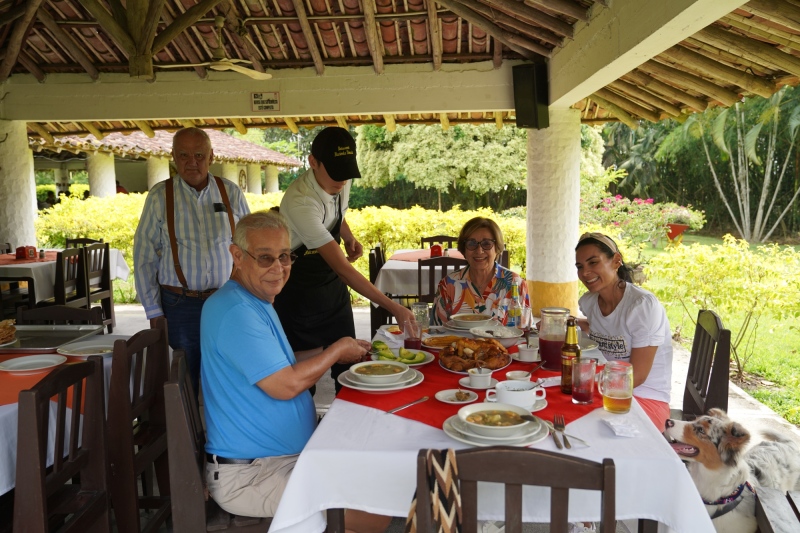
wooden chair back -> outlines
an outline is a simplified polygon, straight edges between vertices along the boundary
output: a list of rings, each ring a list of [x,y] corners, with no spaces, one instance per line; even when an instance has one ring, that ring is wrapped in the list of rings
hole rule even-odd
[[[103,243],[103,239],[98,240],[89,238],[66,238],[66,248],[78,248],[97,243]]]
[[[0,314],[2,314],[2,319],[15,316],[17,307],[21,305],[26,304],[31,307],[36,307],[35,285],[32,277],[1,276],[0,279]],[[25,286],[20,285],[24,282]]]
[[[506,248],[497,258],[497,262],[503,267],[508,269],[510,264],[509,253],[507,249]]]
[[[88,308],[88,301],[85,268],[85,254],[83,248],[68,248],[57,253],[56,274],[53,303],[57,305],[67,305],[71,307],[81,307]]]
[[[172,495],[172,523],[174,533],[190,533],[208,531],[229,530],[239,532],[267,532],[272,520],[231,515],[219,507],[212,498],[206,496],[206,482],[205,435],[196,398],[192,386],[183,350],[174,350],[169,380],[164,386],[169,457],[169,472]]]
[[[418,297],[420,302],[432,303],[437,293],[437,288],[439,280],[443,278],[450,272],[460,269],[468,264],[466,260],[458,258],[442,256],[418,260]],[[427,276],[427,282],[423,281]]]
[[[39,307],[30,309],[26,306],[17,307],[16,323],[22,325],[69,325],[78,324],[103,325],[103,312],[101,307],[97,306],[90,309],[83,309],[66,306],[57,305],[55,306]]]
[[[710,408],[719,408],[727,411],[728,405],[731,340],[731,332],[723,327],[720,317],[712,310],[699,310],[685,387],[682,413],[670,413],[673,418],[691,420],[706,413]]]
[[[383,308],[370,305],[370,321],[372,333],[372,337],[374,337],[379,328],[383,325],[391,324],[392,320],[392,315]],[[379,272],[385,263],[383,251],[379,245],[369,251],[369,276],[370,282],[374,284],[377,278]]]
[[[58,532],[111,532],[106,445],[105,410],[102,356],[92,356],[85,362],[62,366],[54,370],[32,388],[19,393],[19,407],[15,501],[13,527],[15,533],[46,533],[54,530],[50,525],[59,524]],[[53,454],[52,469],[48,469],[48,437],[51,412],[55,415],[53,449],[63,451]],[[54,409],[50,401],[55,397],[57,401]]]
[[[436,235],[435,236],[425,237],[421,237],[421,248],[425,249],[436,243],[441,244],[445,248],[456,248],[457,246],[458,236]]]
[[[578,489],[599,491],[601,496],[599,533],[615,531],[615,466],[612,459],[604,459],[602,463],[537,449],[501,446],[455,451],[461,500],[462,526],[463,533],[477,533],[478,482],[498,483],[505,485],[505,533],[522,533],[522,497],[524,485],[550,487],[550,531],[554,533],[567,533],[569,524],[568,514],[570,489]],[[417,498],[416,509],[417,529],[418,533],[433,533],[431,492],[435,483],[432,467],[427,458],[428,450],[420,450],[417,462]]]
[[[109,333],[113,332],[115,321],[112,278],[110,272],[110,251],[109,244],[99,243],[89,244],[84,247],[86,258],[86,283],[88,291],[89,304],[100,302],[103,311],[104,321]]]
[[[111,494],[117,526],[120,533],[157,531],[170,515],[170,493],[165,410],[163,387],[168,375],[168,352],[166,322],[162,317],[155,328],[140,331],[128,340],[117,340],[114,345],[107,422],[109,434],[114,436],[109,446],[111,465]],[[150,472],[154,466],[159,496],[152,495],[152,488],[144,484],[143,495],[138,494],[137,477]],[[146,524],[142,527],[139,509],[155,509]]]

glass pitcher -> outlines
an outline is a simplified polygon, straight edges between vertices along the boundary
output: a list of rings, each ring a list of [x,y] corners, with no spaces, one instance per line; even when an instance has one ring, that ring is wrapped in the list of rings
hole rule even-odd
[[[561,370],[561,348],[565,340],[566,332],[566,324],[567,320],[570,315],[570,310],[566,308],[556,307],[546,307],[541,309],[541,321],[539,325],[539,349],[544,368],[559,371]]]
[[[623,361],[608,361],[599,377],[598,389],[603,398],[603,406],[605,410],[612,413],[621,414],[629,412],[631,405],[633,389],[633,368],[631,364]]]

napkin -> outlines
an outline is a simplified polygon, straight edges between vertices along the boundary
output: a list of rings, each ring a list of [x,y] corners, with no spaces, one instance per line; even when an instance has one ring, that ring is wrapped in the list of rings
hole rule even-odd
[[[539,380],[542,382],[542,386],[546,388],[556,386],[560,386],[561,382],[561,376],[555,376],[553,377],[543,378]]]
[[[627,416],[615,416],[612,418],[604,418],[603,422],[611,428],[615,435],[622,437],[634,437],[638,435],[639,431],[635,423]]]
[[[398,335],[390,333],[385,330],[379,330],[378,333],[383,341],[391,348],[398,348],[403,346],[404,340],[403,335]]]

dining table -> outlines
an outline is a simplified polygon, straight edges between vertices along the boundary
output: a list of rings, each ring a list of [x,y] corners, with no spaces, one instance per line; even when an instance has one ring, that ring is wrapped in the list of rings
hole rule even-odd
[[[417,385],[392,392],[368,392],[346,387],[338,394],[299,457],[272,523],[270,532],[293,533],[322,532],[326,526],[324,510],[335,508],[355,509],[395,517],[406,517],[417,486],[416,473],[417,455],[421,449],[466,449],[474,446],[468,439],[455,440],[442,429],[461,407],[435,399],[436,392],[458,388],[459,380],[466,375],[444,369],[435,353],[432,361],[414,368],[424,377]],[[603,410],[601,397],[595,389],[592,404],[578,406],[556,386],[546,386],[546,405],[532,414],[550,422],[555,414],[565,415],[566,432],[587,442],[588,447],[573,439],[571,449],[558,450],[548,434],[529,446],[599,462],[612,457],[616,468],[616,515],[618,520],[644,519],[649,527],[691,533],[713,532],[714,528],[697,490],[683,463],[634,398],[628,414],[613,414]],[[549,488],[526,486],[523,492],[523,522],[549,523]],[[569,506],[569,521],[598,521],[600,516],[600,497],[597,491],[571,490]],[[478,519],[501,521],[504,517],[503,490],[500,484],[480,483]],[[508,366],[493,373],[493,378],[504,381],[506,372],[533,369],[536,363],[520,362],[514,356]],[[559,381],[558,372],[536,369],[530,378],[551,385]],[[621,422],[630,430],[632,436],[618,436],[611,426]],[[386,412],[424,397],[429,399],[391,414]],[[589,349],[583,356],[595,356],[600,363],[605,362],[598,350]],[[478,389],[476,402],[485,401],[485,391]],[[380,330],[374,338],[384,340],[389,335]]]
[[[54,289],[55,285],[57,252],[62,251],[58,249],[45,249],[45,258],[23,259],[16,259],[15,254],[0,254],[0,277],[19,278],[33,278],[36,302],[47,300],[54,297]],[[112,279],[118,279],[127,280],[130,274],[130,268],[126,262],[122,250],[111,248],[109,252],[110,271]]]
[[[31,388],[56,367],[51,367],[35,373],[25,374],[0,370],[0,436],[0,496],[6,493],[15,487],[18,420],[18,396],[20,391]],[[112,358],[110,353],[104,354],[104,391],[107,399],[110,382]],[[22,352],[14,352],[10,350],[0,351],[0,364],[16,358],[37,355],[28,351]],[[112,345],[114,341],[121,339],[126,340],[129,336],[111,335],[96,335],[91,337],[79,339],[77,342],[85,343],[88,339],[102,339],[102,343]],[[75,356],[65,355],[66,361],[60,364],[67,364],[85,361],[88,355]],[[52,447],[48,451],[48,464],[52,464],[53,458],[53,451]],[[55,416],[56,403],[51,401],[51,419]],[[69,328],[74,326],[60,326],[64,328]],[[97,332],[102,332],[102,328],[98,328]],[[51,432],[55,429],[51,424]]]
[[[413,295],[419,293],[418,278],[418,259],[430,259],[430,249],[402,249],[394,252],[386,261],[379,271],[374,284],[381,292],[396,295]],[[463,255],[455,249],[447,249],[448,256],[463,259]],[[435,275],[435,282],[437,285],[441,278],[438,270]]]

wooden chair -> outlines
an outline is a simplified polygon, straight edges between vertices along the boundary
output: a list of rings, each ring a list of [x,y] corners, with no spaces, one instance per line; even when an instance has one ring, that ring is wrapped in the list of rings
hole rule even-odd
[[[373,338],[381,325],[391,324],[392,320],[392,315],[383,308],[370,304],[370,319],[372,334]],[[380,270],[385,262],[383,252],[379,245],[369,251],[369,276],[370,282],[374,285]]]
[[[504,446],[491,447],[460,450],[455,453],[457,463],[459,484],[456,490],[460,490],[463,533],[473,533],[477,532],[478,482],[499,483],[505,485],[505,532],[510,533],[520,533],[522,529],[522,501],[523,485],[550,487],[550,531],[554,533],[566,533],[568,529],[569,489],[593,490],[601,492],[601,518],[598,533],[613,532],[615,528],[615,466],[612,459],[605,459],[600,463],[552,452],[535,449]],[[417,496],[416,509],[417,531],[421,533],[430,533],[434,532],[431,495],[436,476],[431,474],[432,465],[428,462],[428,452],[433,450],[420,450],[417,461]]]
[[[420,259],[418,262],[418,297],[420,302],[432,303],[437,293],[437,288],[439,280],[443,278],[450,272],[460,269],[468,264],[465,259],[444,256],[427,259]],[[427,283],[422,282],[426,274],[427,276]],[[439,273],[438,277],[436,276],[437,268]],[[427,292],[423,291],[423,287],[427,289]]]
[[[75,248],[84,247],[88,245],[99,243],[103,243],[103,239],[97,240],[89,238],[66,238],[66,248]]]
[[[127,341],[119,340],[114,343],[107,423],[109,434],[113,436],[109,449],[111,469],[111,495],[117,527],[120,533],[157,531],[170,515],[170,487],[163,385],[167,380],[169,363],[167,342],[166,321],[162,318],[154,329],[141,330]],[[149,482],[143,483],[143,495],[139,495],[136,478],[150,473],[153,466],[158,484],[159,496],[154,496]],[[143,528],[141,522],[140,509],[156,509]]]
[[[87,244],[84,248],[86,256],[86,284],[88,292],[89,305],[95,302],[100,302],[103,311],[104,322],[111,334],[115,325],[115,317],[113,295],[113,284],[110,272],[110,249],[108,243]]]
[[[102,357],[92,356],[87,361],[57,368],[29,390],[20,391],[19,407],[15,502],[13,528],[14,533],[44,533],[55,530],[50,527],[58,523],[58,532],[111,532],[109,508],[108,471],[104,414],[105,410]],[[65,453],[55,453],[51,471],[47,467],[49,418],[51,411],[51,398],[56,397],[55,415],[54,448]]]
[[[508,269],[510,264],[509,253],[507,249],[501,253],[497,259],[497,262],[503,267]]]
[[[26,306],[17,307],[16,322],[19,325],[63,325],[78,324],[103,325],[103,312],[101,307],[97,306],[90,309],[83,309],[60,305],[56,306],[40,307],[34,309],[30,309]]]
[[[728,405],[731,334],[730,330],[724,328],[721,320],[717,314],[709,310],[699,310],[685,387],[682,410],[671,410],[670,417],[674,419],[691,420],[706,413],[711,408],[720,408],[727,411]]]
[[[56,274],[53,298],[39,303],[39,305],[63,305],[74,307],[88,308],[89,304],[86,284],[85,263],[85,254],[83,248],[68,248],[57,253]]]
[[[421,237],[421,248],[425,249],[426,248],[435,243],[441,244],[445,248],[456,248],[458,237],[456,236],[437,235],[429,237]]]
[[[7,277],[0,277],[0,313],[3,318],[15,316],[17,307],[26,304],[31,307],[36,307],[35,286],[33,278],[29,277],[17,277],[9,276]]]

